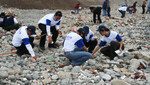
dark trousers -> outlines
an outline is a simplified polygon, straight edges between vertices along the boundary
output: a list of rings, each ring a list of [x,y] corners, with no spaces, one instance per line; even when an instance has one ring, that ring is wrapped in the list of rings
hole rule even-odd
[[[93,20],[95,24],[96,22],[96,14],[97,16],[97,17],[99,21],[99,23],[102,23],[100,16],[100,13],[93,13]]]
[[[125,11],[123,11],[119,10],[119,11],[122,15],[121,18],[124,18],[125,16]]]
[[[109,6],[107,10],[108,17],[111,17],[110,12],[110,11],[111,10]]]
[[[146,6],[142,5],[142,14],[146,13],[145,12],[145,7]]]
[[[24,54],[30,54],[27,49],[24,43],[22,43],[20,47],[15,47],[17,50],[17,54],[23,55]],[[34,48],[34,42],[33,44],[34,38],[33,37],[29,37],[30,45],[31,43],[32,48]]]
[[[85,46],[88,47],[88,52],[92,53],[98,42],[97,40],[93,40],[92,42],[91,40],[88,42],[84,41]]]
[[[110,46],[105,47],[101,49],[101,53],[102,53],[106,56],[110,57],[111,60],[113,60],[115,56],[116,56],[118,55],[114,52],[119,49],[120,45],[120,43],[113,41],[110,43]],[[124,50],[124,44],[122,47],[122,50]]]
[[[46,27],[46,25],[42,24],[40,24],[38,25],[42,32],[41,31],[41,35],[43,35],[40,40],[40,47],[45,47],[46,35],[43,34],[47,34]],[[56,26],[51,26],[50,30],[51,29],[53,43],[55,44],[56,41],[58,36],[58,32],[55,27]]]
[[[20,24],[15,24],[5,27],[2,28],[7,31],[14,30],[14,29],[18,30],[20,26],[18,25]]]

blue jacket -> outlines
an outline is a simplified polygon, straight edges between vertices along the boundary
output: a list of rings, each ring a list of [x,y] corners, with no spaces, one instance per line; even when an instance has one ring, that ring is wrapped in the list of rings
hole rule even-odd
[[[105,0],[103,4],[103,9],[106,9],[107,7],[107,1]]]

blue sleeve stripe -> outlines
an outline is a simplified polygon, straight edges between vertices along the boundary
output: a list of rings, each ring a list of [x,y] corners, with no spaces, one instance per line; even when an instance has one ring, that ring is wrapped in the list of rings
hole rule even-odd
[[[30,44],[29,39],[30,38],[26,38],[22,39],[22,40],[25,45]]]
[[[60,20],[56,25],[60,25],[60,21],[61,22]]]
[[[64,40],[62,44],[64,44],[65,40]]]
[[[118,35],[120,34],[117,34],[116,39],[120,42],[122,40],[121,36]]]
[[[84,39],[81,39],[79,40],[74,44],[77,45],[78,48],[80,48],[86,45],[84,44],[83,40]]]
[[[92,36],[91,34],[89,38],[91,39],[93,37],[93,33]]]
[[[102,41],[101,41],[99,45],[99,47],[105,46],[106,42]]]
[[[51,21],[50,20],[46,19],[46,25],[51,26]]]

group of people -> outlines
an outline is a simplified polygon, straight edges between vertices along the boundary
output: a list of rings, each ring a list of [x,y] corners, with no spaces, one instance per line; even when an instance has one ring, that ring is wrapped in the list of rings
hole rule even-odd
[[[136,13],[137,9],[136,10],[136,6],[138,2],[136,1],[135,1],[132,6],[128,6],[127,4],[123,5],[122,4],[122,8],[121,6],[118,10],[122,15],[121,14],[121,18],[124,18],[127,10],[130,14],[135,13]],[[150,14],[150,0],[148,0],[148,2],[147,4],[147,0],[144,0],[142,4],[142,14],[145,14],[145,8],[147,5],[147,9],[146,13],[148,13],[149,12]]]
[[[97,31],[103,36],[99,45],[98,46],[98,42],[97,38],[95,38],[93,33],[91,29],[87,26],[80,28],[76,31],[70,32],[64,40],[63,42],[63,46],[65,46],[61,49],[64,51],[64,55],[71,61],[73,65],[77,66],[81,65],[90,58],[93,58],[93,55],[97,52],[99,48],[105,46],[106,43],[109,43],[110,45],[101,49],[101,52],[105,55],[111,58],[112,59],[117,55],[114,51],[118,49],[121,51],[124,49],[122,37],[121,39],[120,35],[113,31],[111,31],[106,27],[102,25],[100,25]],[[14,22],[8,31],[11,30],[13,30],[15,28],[17,30],[13,36],[12,43],[12,44],[16,49],[17,50],[16,53],[18,56],[23,56],[21,55],[27,54],[31,55],[31,56],[30,60],[35,63],[37,58],[33,49],[34,47],[34,38],[37,37],[36,32],[36,27],[32,25],[26,26],[12,27],[16,24],[15,22],[16,20],[14,16],[10,16],[6,18],[5,14],[3,13],[1,13],[1,25],[2,27],[5,25],[2,19],[10,20],[9,22],[12,23],[14,20]],[[46,36],[48,36],[48,47],[51,48],[57,48],[57,47],[56,43],[58,35],[62,32],[59,30],[59,26],[61,22],[62,18],[62,12],[60,11],[55,12],[57,13],[48,14],[42,17],[38,22],[38,27],[40,28],[41,32],[41,38],[39,44],[40,50],[44,51],[45,49]],[[94,10],[96,10],[95,7]],[[7,24],[9,24],[8,21]],[[4,15],[4,19],[3,17]]]
[[[46,35],[48,35],[48,41],[49,39],[48,47],[51,48],[56,48],[55,43],[57,39],[59,32],[62,32],[59,30],[59,26],[61,22],[62,12],[60,11],[58,11],[54,14],[48,14],[41,18],[38,23],[38,26],[42,32],[41,31],[41,35],[40,44],[39,42],[40,48],[41,50],[45,50],[45,47]],[[20,56],[25,54],[29,54],[33,57],[31,58],[29,59],[33,62],[36,62],[36,56],[33,50],[34,44],[33,42],[35,37],[37,36],[35,30],[36,32],[36,27],[31,25],[29,26],[21,26],[16,32],[13,37],[12,42],[13,45],[17,50],[16,54]]]
[[[94,38],[94,36],[92,32],[88,26],[84,26],[83,28],[80,28],[76,31],[70,32],[65,39],[63,43],[64,46],[63,49],[65,56],[71,61],[73,65],[77,66],[81,65],[86,61],[91,58],[94,58],[94,54],[102,47],[101,52],[102,53],[106,56],[108,56],[112,61],[116,55],[117,56],[118,55],[114,52],[119,49],[120,51],[124,50],[123,40],[119,34],[114,31],[110,31],[108,28],[103,25],[100,25],[96,31],[98,31],[102,36],[102,38],[98,46],[97,44],[98,42],[96,38]],[[107,43],[108,45],[105,44]],[[106,47],[103,47],[104,46]]]

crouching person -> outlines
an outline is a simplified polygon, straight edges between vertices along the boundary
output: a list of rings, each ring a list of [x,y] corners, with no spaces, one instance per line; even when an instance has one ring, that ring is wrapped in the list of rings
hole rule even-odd
[[[81,28],[76,31],[78,32],[72,32],[68,34],[63,43],[64,45],[63,50],[66,57],[71,61],[73,65],[78,66],[80,66],[81,65],[91,57],[91,53],[88,53],[88,51],[85,45],[84,45],[82,37],[84,33],[83,32],[83,28]],[[78,48],[76,48],[77,45]]]
[[[85,35],[83,37],[83,41],[86,47],[88,47],[88,52],[92,53],[97,44],[97,39],[95,38],[94,37],[93,33],[89,28],[88,26],[84,26],[83,29],[85,33]]]
[[[96,53],[101,47],[104,47],[101,49],[101,53],[102,53],[106,56],[108,56],[112,61],[116,55],[117,56],[118,55],[114,52],[119,49],[121,52],[124,48],[123,41],[120,35],[114,31],[110,31],[109,29],[102,25],[100,26],[99,27],[97,31],[99,31],[99,32],[102,36],[101,42],[100,43],[95,49],[92,54],[93,56],[95,52]],[[106,46],[105,45],[107,42],[109,45],[105,47],[102,46]]]
[[[19,28],[16,32],[13,37],[12,43],[13,45],[17,50],[16,54],[19,56],[23,55],[24,54],[29,54],[33,57],[29,59],[33,62],[36,62],[36,58],[35,54],[33,50],[34,44],[33,43],[35,35],[36,37],[35,29],[36,31],[36,27],[34,26],[27,26],[29,27],[25,26],[23,26]]]

